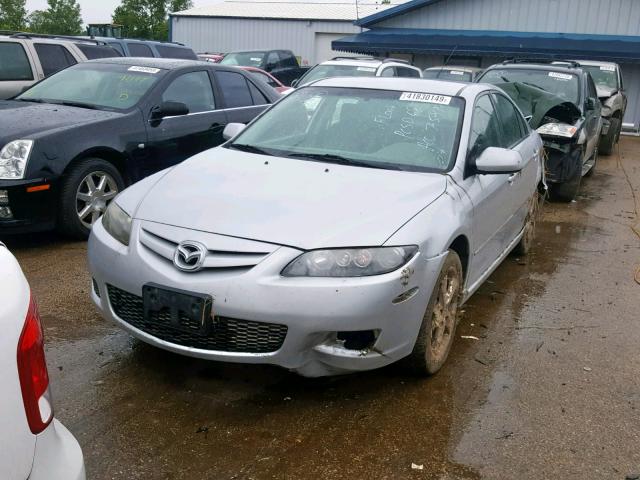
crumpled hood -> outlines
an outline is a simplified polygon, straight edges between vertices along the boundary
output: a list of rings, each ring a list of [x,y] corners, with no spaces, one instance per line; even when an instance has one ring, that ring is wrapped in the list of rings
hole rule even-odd
[[[566,123],[573,124],[583,115],[576,105],[556,95],[538,88],[517,82],[511,83],[504,83],[496,85],[508,94],[521,110],[525,116],[531,116],[530,124],[532,128],[536,129],[542,125],[545,116],[549,116]]]
[[[597,94],[599,99],[601,100],[605,100],[612,96],[616,91],[616,89],[604,86],[605,85],[597,85],[596,88]]]
[[[134,213],[135,218],[187,228],[308,249],[330,247],[381,245],[409,219],[445,192],[446,175],[395,171],[336,165],[332,164],[251,154],[219,147],[194,156],[180,164],[152,185]],[[122,200],[131,205],[125,190]]]
[[[120,115],[118,113],[52,104],[43,104],[15,101],[0,101],[0,143],[3,145],[11,140],[30,138],[44,134],[49,131],[64,128],[78,124],[87,124],[93,122],[102,121]]]

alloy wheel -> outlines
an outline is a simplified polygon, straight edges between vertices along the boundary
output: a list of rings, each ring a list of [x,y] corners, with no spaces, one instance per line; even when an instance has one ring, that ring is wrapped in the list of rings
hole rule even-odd
[[[118,193],[118,187],[116,181],[109,173],[102,171],[96,171],[88,174],[84,178],[79,184],[76,195],[76,212],[81,223],[86,227],[90,229],[93,223],[105,212],[107,207],[110,202]]]

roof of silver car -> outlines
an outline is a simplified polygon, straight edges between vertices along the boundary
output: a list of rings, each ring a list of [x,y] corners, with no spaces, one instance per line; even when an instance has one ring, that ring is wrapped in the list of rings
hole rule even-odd
[[[404,91],[436,94],[450,96],[475,96],[481,91],[495,88],[491,85],[485,84],[463,84],[456,82],[437,80],[430,80],[415,78],[381,77],[333,77],[317,81],[307,86],[336,87],[359,88]]]

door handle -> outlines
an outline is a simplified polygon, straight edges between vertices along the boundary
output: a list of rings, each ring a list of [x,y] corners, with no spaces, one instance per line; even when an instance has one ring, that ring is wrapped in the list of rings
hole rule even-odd
[[[214,133],[220,133],[224,130],[225,126],[225,125],[217,123],[213,123],[210,127],[209,130],[213,132]]]
[[[513,184],[513,183],[518,176],[519,174],[519,172],[515,172],[517,173],[514,173],[508,177],[508,182],[509,184]]]

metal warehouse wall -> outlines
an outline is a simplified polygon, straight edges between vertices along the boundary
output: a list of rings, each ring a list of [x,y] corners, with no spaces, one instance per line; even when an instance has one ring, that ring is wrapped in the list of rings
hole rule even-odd
[[[316,33],[332,33],[348,35],[361,32],[361,28],[353,26],[351,21],[323,21],[221,18],[211,17],[172,17],[172,39],[190,46],[197,52],[227,52],[240,50],[261,49],[289,49],[311,65],[315,64]]]
[[[376,27],[496,30],[625,35],[640,35],[640,1],[636,0],[446,0],[376,24]]]

